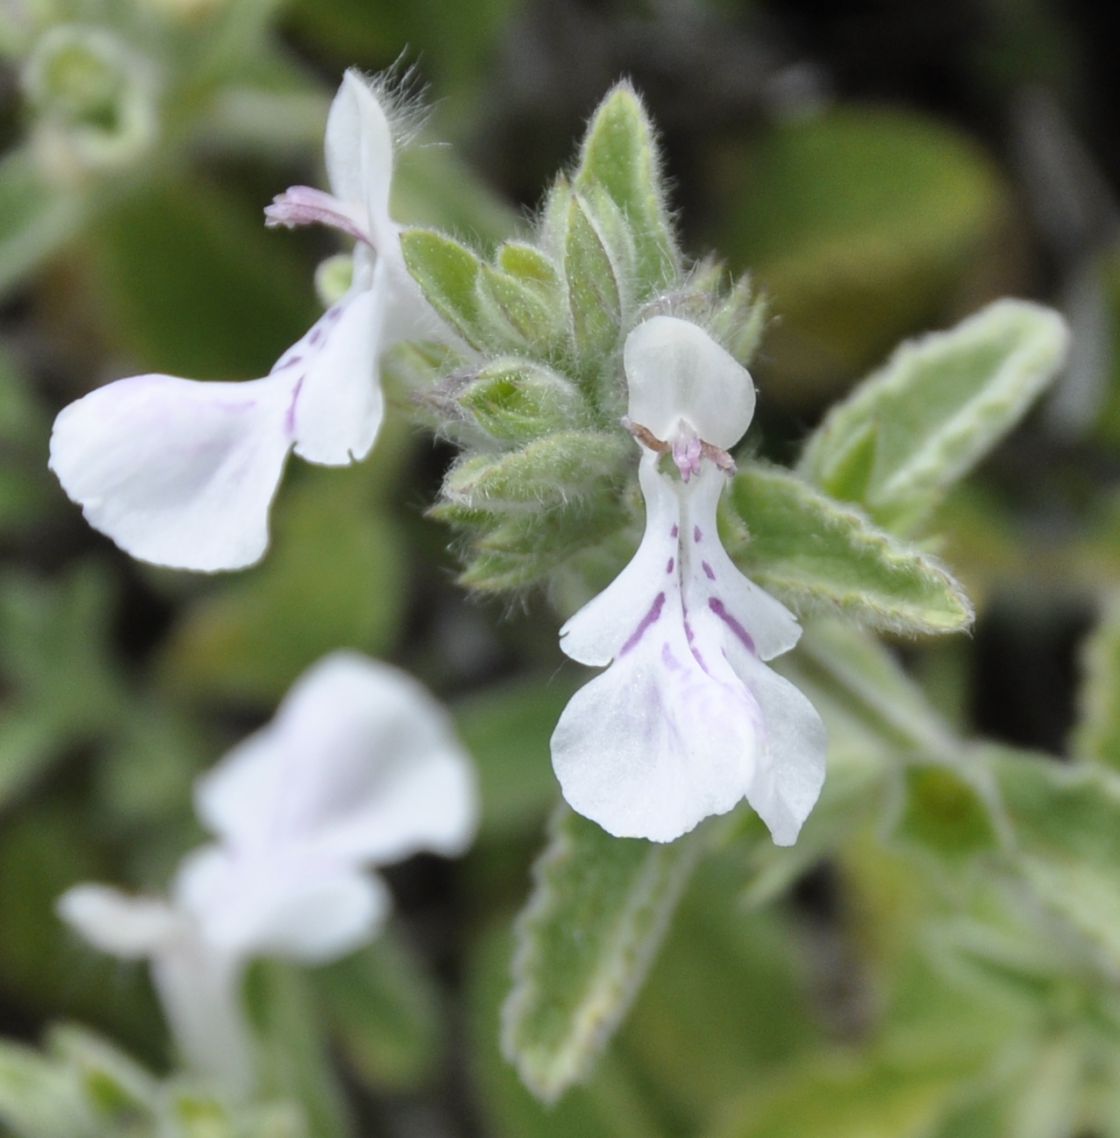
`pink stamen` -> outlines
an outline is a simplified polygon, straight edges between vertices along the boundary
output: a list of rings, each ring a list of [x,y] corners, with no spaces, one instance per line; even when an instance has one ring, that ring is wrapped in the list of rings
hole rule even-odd
[[[266,226],[292,228],[312,224],[320,224],[341,230],[354,239],[373,246],[373,240],[361,210],[341,201],[330,194],[310,187],[296,185],[276,196],[271,204],[265,207]]]

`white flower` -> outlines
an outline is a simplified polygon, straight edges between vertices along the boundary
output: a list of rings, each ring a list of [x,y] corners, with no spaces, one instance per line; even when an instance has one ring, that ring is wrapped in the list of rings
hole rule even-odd
[[[59,900],[59,913],[97,948],[128,959],[150,958],[154,980],[173,1032],[188,1063],[242,1093],[253,1084],[252,1045],[240,1005],[240,983],[246,961],[257,956],[275,956],[311,963],[333,960],[370,940],[386,917],[390,902],[384,884],[365,867],[395,862],[423,849],[447,855],[460,854],[473,836],[477,811],[473,772],[445,713],[422,687],[394,668],[342,651],[320,661],[296,683],[270,724],[233,749],[196,787],[197,814],[218,840],[188,855],[173,881],[169,900],[131,897],[107,886],[88,884],[72,888]]]
[[[398,230],[387,211],[394,156],[390,125],[375,91],[355,70],[349,70],[332,104],[326,129],[326,162],[332,193],[294,186],[265,210],[269,225],[328,224],[356,239],[353,285],[275,365],[268,377],[244,382],[200,382],[159,374],[132,376],[95,390],[59,413],[51,438],[50,464],[69,496],[82,506],[86,519],[134,557],[160,565],[204,571],[241,568],[260,559],[268,543],[268,511],[290,449],[311,463],[342,466],[368,455],[383,419],[383,398],[378,379],[379,355],[394,341],[435,331],[439,323],[404,268]]]
[[[737,570],[719,541],[715,511],[731,461],[726,452],[745,432],[755,409],[750,374],[696,325],[674,318],[654,317],[633,330],[624,347],[631,429],[643,448],[638,474],[648,513],[641,547],[615,581],[569,620],[560,631],[562,651],[581,664],[610,667],[577,692],[564,711],[552,737],[553,764],[568,804],[615,836],[671,841],[694,828],[705,817],[730,811],[744,796],[767,824],[777,845],[792,844],[819,794],[824,775],[825,735],[820,717],[799,690],[763,663],[795,645],[801,631],[791,612]],[[681,477],[660,468],[662,455],[671,455]]]

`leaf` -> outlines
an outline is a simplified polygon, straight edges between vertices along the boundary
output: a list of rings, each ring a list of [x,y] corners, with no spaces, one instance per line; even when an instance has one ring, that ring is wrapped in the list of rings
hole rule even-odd
[[[586,204],[578,194],[573,194],[568,207],[564,258],[572,336],[577,360],[584,376],[597,378],[605,356],[612,352],[620,340],[623,303],[622,271],[612,261],[606,240],[593,223]]]
[[[567,430],[556,432],[529,443],[520,449],[499,455],[477,454],[458,461],[448,473],[441,492],[448,501],[491,510],[561,507],[571,500],[598,491],[600,481],[616,477],[634,448],[621,432]]]
[[[165,683],[177,693],[206,698],[218,696],[274,704],[302,670],[331,649],[346,646],[373,653],[385,651],[398,630],[407,575],[400,536],[392,516],[372,502],[368,467],[301,470],[301,481],[277,510],[275,539],[267,561],[259,569],[203,594],[183,615],[164,646],[159,666]]]
[[[587,1075],[593,1062],[619,1024],[643,981],[702,848],[702,832],[666,845],[612,837],[592,823],[563,807],[554,817],[548,845],[534,869],[534,892],[518,921],[513,988],[503,1008],[502,1052],[514,1063],[527,1087],[543,1101],[552,1102]]]
[[[391,933],[382,932],[374,943],[310,974],[310,979],[322,1001],[336,1044],[352,1069],[367,1086],[394,1092],[415,1090],[431,1078],[442,1043],[438,996],[431,979],[405,945],[393,939]]]
[[[1048,309],[1024,301],[1006,300],[994,303],[952,329],[901,345],[883,368],[859,385],[850,397],[835,407],[805,446],[798,472],[834,497],[862,505],[877,523],[900,532],[912,532],[937,504],[943,492],[977,463],[1019,420],[1062,365],[1068,343],[1068,330],[1060,315]]]
[[[501,1055],[498,1042],[499,1008],[508,980],[512,945],[508,920],[495,924],[481,939],[470,957],[469,984],[470,1007],[468,1061],[488,1133],[500,1138],[667,1138],[678,1132],[657,1118],[646,1087],[636,1079],[621,1055],[605,1054],[586,1085],[573,1088],[560,1102],[543,1105],[523,1086],[512,1066]]]
[[[264,375],[281,352],[304,332],[316,315],[311,281],[292,244],[267,231],[260,223],[260,209],[196,175],[177,183],[157,186],[127,199],[87,229],[88,249],[102,324],[144,369],[198,378],[233,379]]]
[[[569,679],[560,675],[522,680],[515,683],[491,687],[455,705],[455,717],[459,736],[474,759],[479,776],[482,811],[480,838],[504,840],[537,827],[557,799],[557,786],[550,764],[544,760],[556,721],[577,686]]]
[[[0,1041],[0,1124],[12,1138],[98,1138],[102,1130],[85,1100],[78,1075],[29,1048],[6,1041]]]
[[[86,208],[79,195],[51,185],[44,176],[29,146],[11,151],[0,161],[0,296],[19,283],[78,232]]]
[[[906,111],[847,104],[817,114],[779,118],[762,129],[726,138],[718,156],[720,177],[710,185],[718,200],[709,202],[710,232],[735,271],[749,268],[781,317],[768,332],[768,369],[774,398],[803,405],[865,368],[905,336],[934,322],[969,288],[989,289],[991,266],[1007,246],[1006,220],[1010,194],[997,166],[983,149],[959,132],[928,117]]]
[[[478,257],[462,244],[433,230],[414,228],[401,232],[401,246],[405,264],[429,303],[472,347],[484,348],[487,340],[478,303],[477,287],[482,264]]]
[[[639,300],[672,283],[680,273],[680,260],[672,230],[653,127],[639,96],[627,81],[617,84],[604,98],[592,118],[582,144],[580,162],[572,183],[578,192],[588,194],[595,186],[601,187],[617,205],[629,227],[635,252]]]
[[[890,839],[931,854],[941,864],[967,864],[978,855],[1000,849],[1002,844],[999,824],[995,815],[1000,808],[981,776],[985,772],[970,769],[967,764],[914,759],[901,770],[902,794],[901,812],[891,826]]]
[[[560,374],[542,366],[516,357],[505,357],[486,365],[458,395],[458,401],[493,439],[516,444],[525,443],[544,435],[584,425],[589,418],[587,407],[574,385]]]
[[[1078,757],[1120,769],[1120,594],[1114,594],[1107,603],[1100,623],[1085,645],[1082,654],[1082,681],[1079,696],[1079,722],[1073,737],[1073,750]]]
[[[728,1113],[729,1122],[711,1131],[710,1138],[831,1138],[842,1135],[864,1138],[925,1138],[936,1115],[945,1108],[960,1084],[960,1074],[937,1067],[908,1069],[887,1056],[849,1056],[837,1054],[821,1056],[815,1063],[803,1065],[769,1093],[753,1093]]]
[[[972,608],[960,585],[936,560],[873,526],[862,513],[826,497],[807,483],[780,468],[752,464],[734,477],[728,504],[749,527],[750,542],[734,552],[741,568],[753,579],[800,611],[837,610],[869,626],[900,632],[942,634],[968,628],[973,618]]]
[[[1106,954],[1113,968],[1120,960],[1120,894],[1116,884],[1120,876],[1120,777],[1103,765],[1074,765],[1007,748],[986,745],[976,749],[974,761],[987,767],[996,782],[1015,844],[1012,866],[1026,879],[1046,906],[1080,931],[1085,940]]]

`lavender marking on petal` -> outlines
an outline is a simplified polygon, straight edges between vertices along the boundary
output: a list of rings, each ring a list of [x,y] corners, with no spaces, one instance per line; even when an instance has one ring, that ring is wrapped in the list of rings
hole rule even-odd
[[[752,655],[758,655],[753,639],[743,626],[727,610],[721,599],[717,597],[711,597],[708,603],[709,609],[720,618],[743,644]]]
[[[679,530],[678,526],[674,523],[670,532],[670,537],[675,540],[679,534]]]
[[[285,417],[285,428],[288,434],[294,436],[296,427],[295,421],[296,417],[296,409],[299,396],[305,377],[301,375],[294,386],[290,402]]]
[[[667,574],[672,574],[674,570],[675,564],[675,559],[671,556],[667,562],[666,571]]]
[[[321,325],[316,324],[312,329],[308,336],[308,343],[311,345],[317,345],[322,339],[324,334],[324,330]]]
[[[708,579],[714,581],[716,578],[714,571],[707,561],[702,561],[702,568]]]
[[[619,651],[618,656],[623,656],[637,645],[650,627],[659,619],[665,602],[666,597],[664,592],[659,592],[653,602],[649,610]]]
[[[693,533],[693,538],[695,543],[699,543],[702,541],[703,537],[702,531],[700,530],[699,526],[694,526]]]

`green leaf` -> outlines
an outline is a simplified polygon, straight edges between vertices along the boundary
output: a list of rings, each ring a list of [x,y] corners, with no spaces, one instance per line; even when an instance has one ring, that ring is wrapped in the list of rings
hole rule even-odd
[[[550,764],[545,760],[554,726],[576,686],[561,676],[549,676],[489,688],[454,707],[459,736],[474,759],[479,774],[482,811],[480,834],[481,838],[505,839],[536,828],[557,798],[557,785]]]
[[[728,1111],[729,1121],[711,1132],[711,1138],[831,1138],[841,1135],[863,1138],[925,1138],[936,1115],[945,1108],[959,1085],[959,1074],[936,1067],[910,1069],[887,1057],[834,1055],[821,1057],[816,1063],[804,1065],[767,1094],[751,1093],[739,1106]]]
[[[623,303],[623,276],[620,268],[612,262],[606,239],[593,222],[586,204],[578,194],[573,194],[568,205],[564,259],[572,337],[578,363],[584,377],[598,378],[604,359],[612,353],[620,340]]]
[[[50,184],[44,176],[30,147],[10,151],[0,162],[0,296],[29,275],[79,231],[86,207],[79,195]]]
[[[525,284],[516,277],[487,265],[481,265],[477,284],[479,308],[489,328],[499,330],[508,342],[521,348],[532,348],[535,355],[546,358],[553,354],[560,339],[563,326],[562,296],[557,288],[552,295],[545,294],[539,286]],[[496,338],[491,331],[487,339],[493,342]]]
[[[416,1089],[432,1077],[442,1041],[438,996],[433,984],[406,946],[383,932],[373,944],[309,975],[323,1004],[335,1041],[349,1065],[365,1084],[383,1091],[403,1092]]]
[[[847,400],[834,407],[807,444],[798,471],[836,498],[861,504],[878,523],[902,532],[912,532],[938,503],[943,492],[977,463],[1020,419],[1063,363],[1069,335],[1062,317],[1050,310],[1024,301],[998,301],[952,329],[901,345],[883,368],[864,381]]]
[[[175,692],[204,697],[222,696],[274,704],[303,669],[330,650],[346,646],[373,653],[384,651],[395,636],[401,616],[406,574],[399,534],[391,516],[373,503],[369,468],[360,466],[347,470],[301,470],[301,482],[276,509],[276,537],[266,562],[258,569],[204,594],[188,609],[165,644],[160,664],[164,680]]]
[[[0,1041],[0,1125],[15,1138],[98,1138],[103,1132],[85,1100],[79,1079],[75,1072],[49,1060],[34,1050],[6,1041]]]
[[[965,764],[915,759],[907,763],[901,772],[901,810],[890,831],[890,839],[931,854],[940,863],[967,864],[978,855],[998,850],[1002,844],[997,814],[1000,807],[983,778],[983,769],[972,770]]]
[[[628,224],[635,253],[639,300],[674,282],[680,272],[680,257],[675,244],[653,128],[639,96],[625,80],[611,90],[597,108],[583,140],[579,165],[573,180],[574,189],[585,194],[600,186],[617,206]]]
[[[564,505],[572,499],[598,490],[600,481],[617,476],[634,447],[623,433],[569,430],[553,433],[530,443],[518,450],[495,456],[483,454],[461,459],[449,471],[442,489],[443,496],[451,502],[489,510],[508,509],[517,510],[550,508]]]
[[[956,580],[936,560],[873,526],[861,512],[830,499],[799,478],[779,468],[752,464],[734,477],[728,504],[750,529],[750,542],[733,552],[739,564],[750,577],[800,611],[837,610],[867,625],[899,632],[940,634],[966,629],[974,619],[971,605]]]
[[[1115,594],[1108,601],[1100,623],[1086,644],[1082,654],[1082,682],[1079,697],[1080,710],[1079,723],[1073,737],[1073,749],[1078,757],[1120,768],[1120,594]]]
[[[151,1115],[160,1093],[157,1080],[131,1057],[100,1036],[77,1024],[52,1025],[47,1038],[48,1051],[79,1076],[86,1098],[99,1118],[124,1122],[136,1114]]]
[[[726,137],[718,155],[719,178],[710,180],[715,199],[704,212],[713,238],[735,271],[749,268],[781,316],[768,333],[767,368],[775,398],[791,403],[819,402],[822,392],[867,367],[906,335],[936,322],[975,280],[975,288],[990,289],[989,270],[1007,246],[1006,219],[1010,194],[997,166],[983,150],[960,132],[920,114],[848,103],[817,114],[781,118],[758,130]]]
[[[512,1066],[501,1055],[498,1042],[499,1008],[508,983],[511,951],[509,923],[503,920],[484,935],[470,958],[470,1045],[466,1052],[475,1086],[479,1089],[479,1106],[487,1125],[486,1133],[503,1138],[665,1138],[678,1131],[660,1123],[646,1088],[636,1079],[624,1057],[615,1053],[604,1056],[586,1085],[573,1088],[562,1101],[543,1105],[523,1086]]]
[[[481,348],[488,346],[479,305],[477,289],[482,263],[474,253],[458,242],[434,230],[415,228],[401,232],[402,253],[408,270],[433,308],[473,347]]]
[[[595,824],[562,807],[554,818],[548,846],[534,869],[534,892],[518,923],[513,988],[503,1009],[503,1049],[531,1092],[549,1103],[587,1076],[593,1062],[619,1024],[644,979],[703,846],[702,834],[695,834],[668,845],[611,837]]]
[[[996,782],[1015,843],[1013,864],[1048,908],[1079,930],[1088,942],[1107,955],[1113,968],[1120,959],[1120,894],[1116,884],[1120,876],[1120,776],[1100,765],[1072,765],[1032,754],[989,745],[976,749],[974,761],[988,767]]]
[[[588,410],[577,388],[559,373],[526,360],[514,357],[500,359],[485,366],[458,395],[458,401],[474,418],[480,427],[496,440],[518,444],[525,443],[544,435],[584,425],[589,418]]]
[[[309,277],[293,246],[261,226],[258,206],[196,176],[156,187],[125,200],[87,229],[90,268],[96,275],[96,296],[103,325],[143,368],[198,378],[232,379],[265,374],[284,348],[302,334],[317,314]]]

